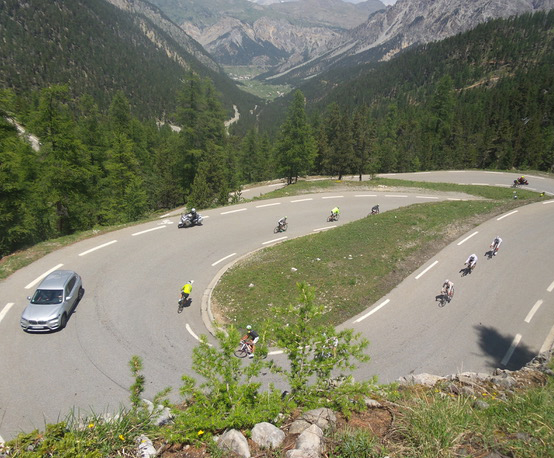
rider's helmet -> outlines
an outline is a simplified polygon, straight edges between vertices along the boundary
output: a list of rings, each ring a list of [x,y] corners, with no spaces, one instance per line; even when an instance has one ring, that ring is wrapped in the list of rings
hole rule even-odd
[[[196,211],[195,207],[194,209],[193,207],[191,210],[192,213],[195,213]]]
[[[247,330],[251,330],[252,328],[252,326],[251,325],[247,325],[246,328]]]
[[[445,282],[447,284],[451,281],[448,279],[446,279]]]

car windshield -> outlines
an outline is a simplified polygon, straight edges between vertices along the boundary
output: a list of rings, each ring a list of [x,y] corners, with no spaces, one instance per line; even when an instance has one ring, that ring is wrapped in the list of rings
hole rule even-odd
[[[49,290],[37,289],[30,303],[41,305],[45,305],[58,304],[62,302],[63,298],[63,290]]]

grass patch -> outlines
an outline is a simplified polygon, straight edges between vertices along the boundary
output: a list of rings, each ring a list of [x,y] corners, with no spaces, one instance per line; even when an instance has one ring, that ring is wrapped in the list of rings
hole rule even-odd
[[[319,324],[338,324],[364,310],[389,291],[433,255],[460,235],[492,217],[522,204],[539,199],[537,193],[518,190],[518,199],[514,201],[512,189],[487,186],[471,186],[437,183],[425,183],[425,188],[443,191],[471,193],[487,200],[457,201],[412,205],[343,225],[335,229],[284,242],[257,252],[234,266],[223,275],[213,294],[213,309],[223,322],[241,325],[247,322],[260,326],[263,318],[272,313],[272,307],[279,307],[295,302],[296,283],[302,281],[316,287],[316,303],[325,306],[325,313]],[[338,186],[367,187],[368,182],[335,182],[326,180],[313,182],[301,182],[270,193],[273,197],[328,190]],[[416,187],[422,183],[387,179],[371,180],[372,186]]]

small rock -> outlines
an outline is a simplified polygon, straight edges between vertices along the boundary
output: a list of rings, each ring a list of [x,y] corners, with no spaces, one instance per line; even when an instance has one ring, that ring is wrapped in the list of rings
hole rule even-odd
[[[336,423],[336,417],[334,413],[331,409],[325,408],[319,408],[304,413],[300,418],[316,425],[323,430],[330,426],[334,426]]]
[[[250,458],[251,455],[247,440],[241,432],[232,428],[231,430],[227,431],[221,436],[219,438],[217,442],[219,448],[228,450],[244,458]]]
[[[378,408],[382,407],[381,403],[373,399],[366,397],[365,396],[364,401],[366,407],[371,408]]]
[[[289,434],[300,434],[310,426],[312,424],[302,419],[294,421],[290,426],[289,429]]]
[[[152,442],[148,437],[144,435],[140,435],[136,440],[138,447],[138,453],[141,458],[149,458],[154,457],[158,454]]]
[[[264,422],[255,425],[252,430],[252,434],[251,438],[257,445],[263,448],[276,449],[281,445],[285,438],[285,433],[275,426],[270,423]]]
[[[254,287],[254,285],[255,284],[251,283],[247,286],[250,288]]]
[[[484,410],[488,408],[489,406],[489,404],[484,401],[479,399],[474,402],[474,407],[480,410]]]
[[[292,272],[297,272],[295,271],[299,270],[293,267],[291,269]]]

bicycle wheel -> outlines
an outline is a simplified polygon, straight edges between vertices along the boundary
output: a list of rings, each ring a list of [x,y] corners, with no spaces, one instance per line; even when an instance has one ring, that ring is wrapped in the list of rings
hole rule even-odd
[[[184,306],[184,302],[181,298],[178,302],[178,313],[181,313],[183,310]]]
[[[282,226],[282,230],[283,232],[287,230],[288,226],[288,223],[284,223],[283,228]]]
[[[236,351],[235,349],[234,355],[238,357],[239,358],[244,358],[247,356],[248,352],[246,348],[246,345],[242,345],[241,343],[237,349]]]

